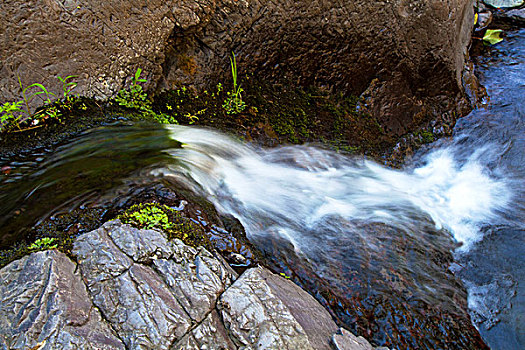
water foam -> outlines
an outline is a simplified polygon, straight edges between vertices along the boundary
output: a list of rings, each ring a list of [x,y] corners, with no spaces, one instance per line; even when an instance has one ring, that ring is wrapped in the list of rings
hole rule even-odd
[[[220,210],[237,216],[245,226],[249,235],[257,235],[265,231],[260,225],[272,226],[295,245],[300,246],[301,227],[313,228],[328,217],[339,217],[345,220],[363,220],[367,222],[378,222],[402,228],[411,228],[416,215],[429,216],[437,229],[445,228],[450,231],[455,239],[462,244],[461,250],[466,250],[483,236],[478,227],[494,218],[499,210],[505,207],[512,197],[505,181],[495,177],[477,161],[476,154],[461,164],[455,160],[451,149],[443,149],[432,152],[426,158],[424,165],[409,171],[401,171],[390,169],[368,160],[348,158],[329,151],[307,146],[295,146],[264,150],[255,150],[222,134],[204,129],[170,126],[172,137],[184,144],[182,148],[168,151],[185,166],[185,171],[179,166],[164,171],[181,179],[191,178],[194,182],[187,184],[206,195]]]

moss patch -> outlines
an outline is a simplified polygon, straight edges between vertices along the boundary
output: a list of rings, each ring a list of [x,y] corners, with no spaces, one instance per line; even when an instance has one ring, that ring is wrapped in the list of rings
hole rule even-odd
[[[189,87],[182,86],[174,90],[165,91],[156,96],[153,103],[153,109],[157,114],[168,115],[181,124],[191,124],[209,126],[234,133],[248,141],[254,141],[265,146],[273,146],[284,143],[300,144],[305,143],[320,143],[339,151],[367,154],[373,156],[380,156],[387,148],[395,146],[394,140],[386,134],[376,119],[371,116],[359,112],[357,108],[358,97],[331,93],[315,87],[302,88],[287,84],[270,85],[245,76],[241,84],[245,91],[242,95],[247,107],[242,113],[228,114],[222,106],[227,95],[228,87],[218,84],[210,90],[197,91]]]
[[[169,239],[173,239],[177,238],[181,240],[186,244],[195,247],[200,246],[204,246],[209,249],[213,249],[202,227],[183,215],[178,211],[165,205],[153,203],[135,204],[117,217],[124,223],[128,224],[140,229],[158,229],[167,233]]]
[[[76,209],[64,214],[50,217],[35,227],[27,230],[24,234],[26,238],[16,242],[13,246],[8,249],[0,250],[0,268],[24,256],[34,252],[50,249],[57,249],[68,255],[70,258],[75,259],[71,254],[74,238],[80,234],[94,230],[101,226],[104,221],[105,210],[101,209],[89,208],[91,209]]]

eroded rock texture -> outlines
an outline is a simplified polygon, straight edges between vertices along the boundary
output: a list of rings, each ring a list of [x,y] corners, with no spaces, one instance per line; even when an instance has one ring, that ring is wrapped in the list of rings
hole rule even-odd
[[[34,253],[10,264],[0,270],[0,349],[60,349],[330,349],[330,342],[339,349],[359,350],[372,348],[365,340],[357,347],[347,341],[357,338],[350,334],[334,335],[338,329],[328,313],[313,297],[291,282],[261,267],[249,269],[239,277],[221,258],[202,248],[189,247],[178,240],[168,241],[163,233],[152,230],[139,230],[116,221],[107,223],[99,229],[79,236],[75,242],[73,252],[76,262],[57,250]]]
[[[50,350],[55,349],[125,349],[124,345],[108,324],[103,321],[99,310],[95,308],[76,268],[75,263],[62,253],[55,251],[47,251],[32,254],[12,263],[0,270],[0,349],[32,349],[40,343],[44,346],[38,349]]]
[[[473,22],[472,0],[393,0],[389,1],[343,0],[268,1],[264,0],[187,0],[138,0],[100,1],[61,0],[30,1],[5,0],[0,3],[0,100],[11,100],[18,97],[17,72],[25,85],[40,81],[55,91],[60,91],[56,75],[79,74],[79,93],[107,98],[120,89],[138,67],[144,68],[151,87],[159,89],[183,82],[202,86],[215,81],[231,81],[228,57],[234,50],[242,75],[251,73],[269,83],[285,80],[302,85],[314,84],[334,88],[344,93],[360,94],[367,90],[366,108],[379,117],[383,126],[393,134],[400,134],[430,115],[435,117],[455,109],[462,96],[461,77]]]

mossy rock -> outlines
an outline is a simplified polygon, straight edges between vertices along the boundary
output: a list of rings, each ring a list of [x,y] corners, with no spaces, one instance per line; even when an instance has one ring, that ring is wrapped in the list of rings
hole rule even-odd
[[[213,249],[211,244],[202,227],[188,218],[183,216],[180,211],[174,209],[168,206],[155,203],[142,203],[132,206],[123,213],[117,217],[122,222],[140,229],[158,229],[166,232],[170,240],[177,238],[181,240],[186,244],[194,247],[203,246],[209,249]]]

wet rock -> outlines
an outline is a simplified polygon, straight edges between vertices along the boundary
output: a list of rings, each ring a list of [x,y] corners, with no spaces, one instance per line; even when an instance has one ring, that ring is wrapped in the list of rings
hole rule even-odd
[[[108,324],[104,322],[98,309],[94,307],[73,261],[62,253],[53,250],[35,253],[13,262],[0,270],[0,340],[0,349],[31,349],[39,344],[43,345],[38,349],[125,349],[124,345]]]
[[[525,25],[525,8],[520,8],[522,9],[514,9],[502,12],[503,13],[497,13],[496,16],[498,20],[506,22],[510,22],[511,24],[515,24],[521,26]]]
[[[491,24],[493,16],[491,12],[483,12],[478,14],[478,21],[476,30],[482,30],[486,28]]]
[[[263,349],[313,349],[304,330],[283,302],[272,292],[272,288],[267,284],[264,277],[265,273],[262,268],[252,268],[243,273],[240,277],[220,298],[218,306],[223,320],[235,342],[244,347]]]
[[[149,267],[136,263],[122,252],[113,242],[108,234],[114,224],[110,224],[81,236],[75,241],[73,254],[77,257],[82,275],[93,298],[93,302],[118,333],[129,348],[147,349],[151,348],[162,349],[168,349],[171,343],[184,335],[191,325],[190,318],[165,284],[160,276]]]
[[[485,4],[495,8],[513,8],[518,7],[524,4],[524,0],[482,0]]]
[[[153,230],[138,230],[117,220],[105,224],[100,228],[77,237],[72,254],[76,257],[77,263],[56,250],[34,253],[8,265],[0,271],[0,349],[26,349],[39,346],[43,349],[228,349],[248,348],[269,349],[331,349],[330,340],[343,350],[350,339],[358,339],[360,347],[348,349],[371,349],[367,342],[340,330],[341,335],[333,335],[338,328],[328,313],[315,299],[292,282],[261,267],[248,269],[239,277],[221,258],[200,247],[189,247],[179,240],[168,241],[163,233]]]
[[[228,269],[218,260],[212,257],[210,253],[203,249],[199,252],[186,246],[193,253],[191,257],[187,259],[182,263],[174,260],[168,260],[160,259],[155,261],[154,265],[157,270],[164,278],[171,291],[177,298],[187,312],[194,321],[199,322],[214,308],[217,299],[222,292],[232,283],[232,279],[236,274]]]
[[[222,318],[234,341],[242,347],[265,349],[330,349],[329,341],[332,334],[336,331],[337,327],[326,310],[310,295],[293,283],[279,276],[273,274],[265,268],[260,267],[247,270],[220,298],[218,305]]]

